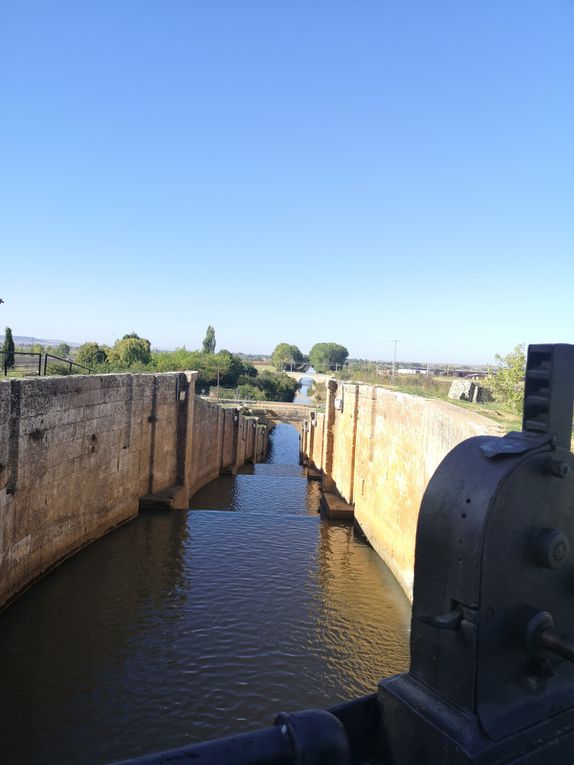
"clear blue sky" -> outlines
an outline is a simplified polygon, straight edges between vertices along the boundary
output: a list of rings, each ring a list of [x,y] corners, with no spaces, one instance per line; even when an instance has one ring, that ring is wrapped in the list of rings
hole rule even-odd
[[[574,2],[570,0],[357,0],[0,0],[0,298],[0,326],[10,325],[16,335],[108,342],[133,329],[159,347],[199,347],[208,323],[215,325],[218,345],[234,351],[269,352],[281,340],[299,345],[304,352],[316,341],[342,342],[354,357],[390,358],[396,337],[401,360],[486,362],[520,342],[574,342]]]

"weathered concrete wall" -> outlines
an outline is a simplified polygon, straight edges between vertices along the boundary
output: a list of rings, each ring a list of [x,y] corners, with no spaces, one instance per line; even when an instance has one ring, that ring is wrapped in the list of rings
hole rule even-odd
[[[302,449],[317,467],[324,471],[324,489],[336,489],[346,501],[355,505],[355,518],[369,541],[391,569],[407,594],[412,598],[416,528],[421,500],[429,480],[441,461],[451,449],[466,438],[486,433],[499,434],[497,426],[491,421],[445,402],[393,392],[383,388],[365,385],[338,385],[333,381],[328,390],[325,417],[318,416],[316,430],[323,430],[314,434],[311,453],[309,430],[304,428],[302,434]]]
[[[237,454],[237,464],[241,465],[245,464],[246,460],[246,437],[249,420],[242,418],[239,424],[238,431]]]
[[[349,504],[353,504],[355,471],[355,456],[357,439],[359,391],[359,386],[355,385],[340,386],[336,393],[335,415],[333,427],[333,456],[331,476],[339,492]]]
[[[196,449],[201,442],[201,459],[193,459],[191,469],[191,486],[190,495],[194,494],[197,490],[219,476],[221,468],[221,451],[224,411],[218,406],[198,398],[195,402],[195,408],[193,426],[193,437]]]
[[[311,452],[308,454],[317,467],[321,469],[322,465],[323,443],[323,439],[325,423],[325,415],[322,413],[317,413],[315,420],[316,424],[311,423],[312,435],[312,439]]]
[[[224,409],[223,430],[221,443],[222,447],[221,456],[221,471],[233,467],[236,462],[236,453],[238,432],[235,426],[234,418],[238,417],[236,409]]]
[[[267,445],[267,428],[260,424],[253,428],[255,420],[194,397],[195,372],[160,374],[122,374],[4,380],[0,382],[0,606],[60,560],[117,525],[137,515],[140,497],[173,488],[177,506],[186,508],[193,493],[218,476],[222,468],[241,465],[247,459],[263,458]],[[259,435],[256,449],[253,434],[249,452],[238,450],[240,429]]]

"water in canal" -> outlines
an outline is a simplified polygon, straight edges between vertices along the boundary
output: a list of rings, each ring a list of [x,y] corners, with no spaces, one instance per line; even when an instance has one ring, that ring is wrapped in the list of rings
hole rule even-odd
[[[293,403],[304,404],[313,404],[313,399],[309,395],[309,390],[313,383],[313,377],[302,377],[299,382],[300,382],[300,386],[295,394]],[[314,373],[315,369],[310,368],[308,373]]]
[[[397,584],[372,549],[347,525],[319,519],[317,483],[307,483],[298,464],[298,436],[293,426],[279,425],[271,433],[269,459],[235,476],[222,477],[195,495],[191,510],[143,515],[90,546],[43,579],[0,615],[0,762],[5,763],[101,763],[270,724],[277,712],[330,705],[375,690],[378,678],[406,669],[409,605]]]

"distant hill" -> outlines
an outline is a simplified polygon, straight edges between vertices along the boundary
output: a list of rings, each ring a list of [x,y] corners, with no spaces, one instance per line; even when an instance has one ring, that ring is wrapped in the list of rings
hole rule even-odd
[[[13,338],[15,345],[23,346],[30,346],[36,344],[40,344],[44,346],[51,346],[56,347],[64,342],[72,348],[79,347],[80,343],[75,343],[70,341],[58,339],[43,339],[34,337],[13,335]],[[3,343],[4,339],[4,334],[0,338],[0,343]]]

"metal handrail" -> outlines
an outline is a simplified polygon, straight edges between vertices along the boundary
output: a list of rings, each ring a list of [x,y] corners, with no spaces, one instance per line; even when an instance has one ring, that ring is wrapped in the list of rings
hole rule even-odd
[[[90,375],[95,370],[66,358],[57,356],[53,354],[45,353],[44,358],[44,375],[47,375],[48,358],[55,359],[60,362],[63,362],[69,365],[69,371],[72,375],[72,367],[77,367],[83,370],[86,370]]]
[[[4,357],[2,361],[2,367],[4,372],[4,376],[8,376],[8,370],[15,367],[14,363],[8,367],[8,361],[9,357],[20,356],[34,357],[38,356],[38,369],[37,374],[41,375],[42,353],[37,352],[15,351],[0,351],[0,356]]]

